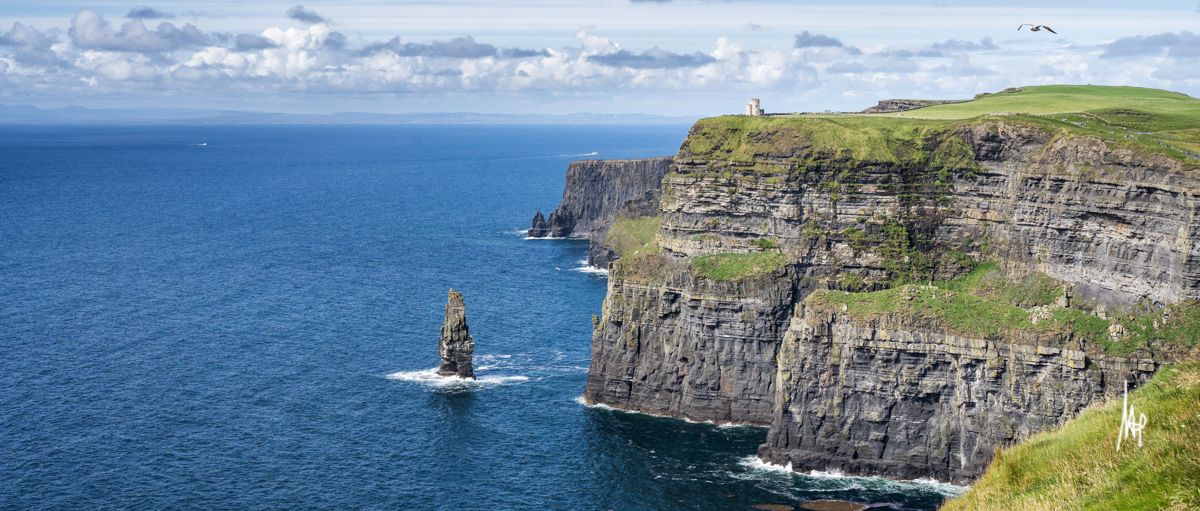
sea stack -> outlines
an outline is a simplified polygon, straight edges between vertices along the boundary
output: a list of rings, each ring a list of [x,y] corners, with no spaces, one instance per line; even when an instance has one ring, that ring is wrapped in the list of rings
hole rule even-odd
[[[475,379],[473,368],[473,358],[474,342],[468,331],[466,320],[465,306],[462,294],[454,289],[450,289],[445,310],[445,315],[439,342],[440,363],[438,371],[438,375]]]

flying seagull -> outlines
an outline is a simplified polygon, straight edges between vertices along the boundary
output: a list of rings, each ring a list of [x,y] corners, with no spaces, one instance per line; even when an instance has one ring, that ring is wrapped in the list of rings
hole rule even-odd
[[[1046,25],[1022,24],[1018,27],[1018,31],[1019,31],[1026,26],[1029,26],[1031,32],[1037,32],[1044,29],[1052,33],[1057,34],[1052,28]]]

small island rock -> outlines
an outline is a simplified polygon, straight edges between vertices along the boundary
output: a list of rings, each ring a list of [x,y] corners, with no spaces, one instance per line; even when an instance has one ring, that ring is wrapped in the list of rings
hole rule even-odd
[[[474,342],[468,331],[466,320],[465,305],[461,293],[450,288],[439,343],[440,362],[438,370],[438,375],[475,379],[473,368],[473,358]]]

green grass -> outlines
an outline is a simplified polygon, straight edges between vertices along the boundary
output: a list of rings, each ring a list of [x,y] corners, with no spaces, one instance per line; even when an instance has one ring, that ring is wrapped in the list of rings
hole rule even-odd
[[[939,120],[921,121],[915,120],[899,121],[881,116],[838,116],[783,116],[765,117],[725,116],[702,119],[694,125],[681,150],[682,157],[725,161],[742,162],[746,169],[762,172],[781,172],[786,168],[760,163],[763,158],[783,159],[793,166],[804,167],[834,159],[851,159],[866,162],[919,164],[926,167],[975,168],[970,148],[959,137],[953,136],[954,122]]]
[[[1130,331],[1129,339],[1132,344],[1143,344],[1152,340],[1157,339],[1170,345],[1193,348],[1200,345],[1200,302],[1189,301],[1173,305],[1168,307],[1169,318],[1164,320],[1162,313],[1154,312],[1131,316],[1126,314],[1122,316],[1119,320],[1124,327]],[[1154,324],[1158,319],[1158,326]]]
[[[972,101],[934,106],[903,112],[883,114],[810,114],[755,117],[725,116],[703,119],[694,126],[679,154],[685,158],[738,163],[747,170],[763,172],[786,172],[790,166],[802,169],[840,159],[851,159],[863,162],[911,164],[915,166],[967,170],[975,167],[970,150],[954,132],[963,125],[1000,122],[1038,127],[1058,136],[1094,136],[1116,146],[1168,156],[1194,168],[1200,163],[1200,99],[1177,93],[1153,89],[1126,87],[1056,85],[1019,88],[999,93],[982,95]],[[764,164],[764,159],[787,162]]]
[[[1148,88],[1076,85],[1051,85],[1026,87],[993,94],[982,94],[972,101],[932,106],[910,111],[874,115],[900,118],[923,119],[962,119],[998,113],[1039,115],[1124,109],[1129,109],[1170,118],[1181,114],[1185,115],[1200,116],[1200,100],[1180,93]]]
[[[661,219],[656,216],[648,216],[635,218],[619,215],[613,222],[605,238],[605,244],[615,250],[622,257],[636,253],[658,253],[660,249],[656,243],[656,237],[661,225]]]
[[[972,271],[960,278],[943,282],[935,282],[936,286],[954,291],[963,292],[1021,307],[1030,307],[1054,304],[1063,293],[1062,283],[1040,272],[1031,273],[1014,280],[1008,279],[995,262],[985,262],[976,266]]]
[[[1144,413],[1148,419],[1142,446],[1126,441],[1118,452],[1115,444],[1121,419],[1122,402],[1118,399],[1090,409],[1057,429],[1036,435],[1013,447],[999,452],[981,479],[965,494],[946,503],[941,509],[945,511],[985,510],[1084,510],[1105,511],[1122,509],[1182,511],[1200,509],[1200,398],[1200,362],[1192,361],[1163,368],[1148,382],[1128,395],[1136,414]]]
[[[1001,114],[1024,114],[1074,132],[1129,142],[1166,153],[1174,157],[1191,154],[1193,158],[1200,158],[1200,99],[1169,91],[1134,87],[1054,85],[1022,88],[999,93],[982,95],[969,102],[934,106],[910,111],[878,115],[896,118],[930,120],[954,120]]]
[[[750,277],[772,273],[784,267],[787,262],[786,258],[783,254],[776,252],[753,252],[751,253],[735,253],[717,254],[694,257],[691,261],[691,268],[695,273],[716,281],[725,281],[738,280]]]
[[[957,334],[990,338],[1016,331],[1045,332],[1071,330],[1073,317],[1067,316],[1060,318],[1052,316],[1035,324],[1031,320],[1031,315],[1027,310],[998,301],[986,299],[966,293],[956,292],[932,286],[906,285],[881,291],[856,293],[839,291],[816,291],[808,299],[810,304],[834,310],[843,305],[847,314],[857,318],[868,318],[891,314],[898,314],[927,321],[932,326],[939,325]]]
[[[1127,354],[1142,348],[1183,354],[1200,346],[1200,302],[1189,301],[1138,314],[1118,313],[1107,319],[1077,308],[1051,308],[1045,317],[1036,322],[1030,308],[1055,304],[1063,292],[1061,283],[1039,272],[1010,279],[994,262],[983,262],[965,275],[952,280],[934,282],[933,286],[907,285],[871,292],[817,291],[808,298],[810,304],[832,310],[845,306],[845,312],[855,318],[867,319],[889,314],[897,314],[928,322],[959,334],[987,338],[1011,338],[1013,333],[1022,332],[1057,334],[1085,341],[1085,348],[1113,354]],[[1130,332],[1124,338],[1110,339],[1109,329],[1116,321]],[[855,282],[839,282],[840,287],[853,289]]]

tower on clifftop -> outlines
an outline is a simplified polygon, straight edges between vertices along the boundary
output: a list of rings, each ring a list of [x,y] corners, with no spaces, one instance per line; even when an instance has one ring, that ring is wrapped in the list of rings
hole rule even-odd
[[[759,98],[752,98],[746,106],[746,111],[745,115],[750,116],[762,116],[764,112],[761,107]]]

